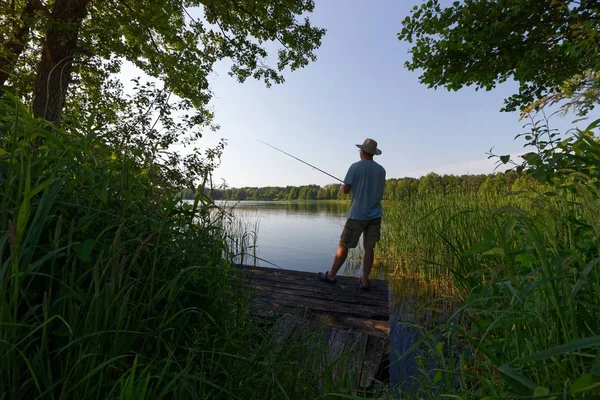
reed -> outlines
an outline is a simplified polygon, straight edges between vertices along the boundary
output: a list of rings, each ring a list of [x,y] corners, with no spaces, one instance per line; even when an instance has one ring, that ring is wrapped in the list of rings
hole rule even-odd
[[[277,342],[272,326],[253,319],[247,308],[247,298],[232,285],[229,258],[241,252],[252,252],[252,240],[233,240],[239,232],[227,225],[225,213],[204,195],[198,195],[192,203],[182,202],[180,188],[163,179],[170,171],[155,159],[140,158],[137,148],[113,146],[102,133],[89,134],[83,127],[66,132],[47,126],[44,121],[34,119],[26,107],[7,95],[0,102],[0,400],[33,399],[253,399],[328,398],[327,393],[341,391],[349,381],[334,383],[324,378],[327,371],[302,370],[297,366],[323,354],[307,353],[307,341]],[[318,378],[326,384],[313,385]]]
[[[529,199],[520,192],[509,192],[505,194],[469,193],[464,192],[445,195],[424,195],[411,200],[385,202],[381,241],[377,253],[377,267],[391,277],[413,278],[433,286],[444,288],[446,295],[459,295],[469,278],[470,270],[463,270],[464,266],[459,256],[461,253],[484,240],[487,231],[491,224],[502,223],[502,210],[519,205],[525,208],[530,208]]]
[[[432,327],[421,326],[421,338],[414,346],[425,350],[426,357],[420,359],[417,389],[412,395],[422,398],[439,398],[443,395],[464,398],[546,398],[550,399],[595,398],[600,394],[600,308],[597,300],[600,293],[600,253],[600,219],[598,173],[600,162],[600,145],[595,137],[599,120],[585,130],[576,132],[570,139],[557,141],[556,147],[548,146],[529,156],[528,172],[540,182],[509,196],[461,195],[442,197],[423,197],[411,203],[396,203],[387,206],[384,226],[381,267],[398,280],[406,276],[420,279],[423,285],[437,284],[443,289],[425,301],[432,302],[447,298],[460,300],[448,319]],[[431,368],[431,359],[436,360],[436,367]]]

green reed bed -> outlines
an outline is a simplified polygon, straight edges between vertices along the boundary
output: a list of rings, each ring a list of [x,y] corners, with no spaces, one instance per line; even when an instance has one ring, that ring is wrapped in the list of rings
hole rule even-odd
[[[199,195],[191,205],[181,202],[179,186],[169,184],[169,169],[152,158],[143,158],[135,147],[110,145],[110,132],[61,131],[33,118],[24,106],[5,97],[0,106],[0,399],[274,399],[328,398],[326,392],[352,390],[352,380],[334,382],[327,378],[328,371],[297,368],[326,353],[310,353],[310,341],[277,342],[273,326],[254,320],[248,311],[246,296],[233,285],[228,259],[241,249],[229,248],[234,233],[211,201]]]
[[[443,395],[468,399],[547,398],[561,399],[580,398],[598,398],[600,386],[600,253],[600,192],[598,174],[600,163],[600,145],[594,135],[599,123],[594,123],[586,131],[579,131],[570,139],[547,146],[525,156],[529,175],[538,179],[538,183],[525,190],[521,197],[492,199],[480,196],[451,198],[419,199],[410,207],[399,204],[388,206],[384,237],[384,263],[391,262],[390,272],[403,274],[408,270],[423,277],[425,284],[441,276],[454,286],[461,302],[450,321],[423,333],[420,345],[429,349],[429,358],[438,360],[438,367],[431,369],[423,361],[416,395],[422,398],[438,398]]]
[[[419,196],[413,200],[391,201],[385,203],[381,242],[377,257],[379,266],[393,277],[408,277],[417,278],[433,286],[444,286],[452,292],[451,286],[457,283],[454,277],[467,275],[472,271],[461,271],[462,266],[458,254],[484,239],[484,233],[490,225],[496,223],[500,211],[505,208],[517,205],[529,207],[529,201],[519,192],[511,193],[507,191],[505,195],[480,193],[460,193],[428,195]]]

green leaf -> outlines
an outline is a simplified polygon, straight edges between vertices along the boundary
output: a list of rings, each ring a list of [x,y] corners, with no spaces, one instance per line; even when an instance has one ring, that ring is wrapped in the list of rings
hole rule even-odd
[[[44,190],[50,186],[55,180],[56,179],[48,179],[41,183],[32,190],[31,191],[30,196],[32,197],[34,196],[41,191]]]
[[[79,259],[85,262],[89,261],[93,248],[95,241],[92,239],[86,239],[85,241],[78,243],[73,246],[74,251]]]
[[[577,379],[571,386],[570,389],[571,394],[574,398],[578,394],[580,394],[590,390],[595,386],[593,376],[590,374],[585,374]]]
[[[517,383],[523,387],[533,391],[538,387],[535,383],[515,370],[511,367],[503,363],[498,369],[500,373],[504,376]]]
[[[483,255],[504,255],[504,251],[503,249],[499,247],[496,247],[481,253]]]
[[[597,257],[597,258],[591,261],[590,262],[584,269],[581,273],[572,291],[571,295],[571,299],[575,298],[575,297],[585,281],[590,272],[600,261],[600,257]]]
[[[600,376],[600,351],[598,351],[596,358],[594,362],[590,371],[592,375],[599,376]]]
[[[591,131],[599,126],[600,126],[600,119],[597,119],[590,124],[588,126],[585,130],[587,131]]]
[[[500,156],[500,159],[502,163],[507,164],[510,159],[510,155],[502,155],[504,156]]]
[[[479,254],[486,252],[493,248],[494,244],[489,240],[487,240],[477,243],[467,250],[466,250],[464,254],[466,255],[470,255]]]
[[[31,198],[31,168],[28,168],[27,170],[25,187],[24,192],[23,200],[19,208],[17,220],[16,233],[17,238],[17,242],[20,242],[25,230],[28,221],[31,213],[31,206],[30,202]]]
[[[433,380],[433,384],[435,385],[439,382],[441,381],[442,377],[442,372],[441,370],[437,370],[435,374]]]
[[[533,254],[532,254],[528,252],[524,252],[515,256],[515,260],[522,264],[527,264],[537,259],[536,258]]]
[[[539,361],[569,353],[585,348],[600,346],[600,336],[595,336],[578,340],[562,345],[558,346],[545,350],[524,358],[523,361]]]
[[[510,237],[514,231],[514,229],[518,221],[519,220],[515,217],[510,217],[506,222],[504,226],[504,234],[506,237]]]
[[[534,390],[534,394],[533,397],[536,398],[540,397],[544,397],[548,396],[550,392],[549,389],[544,387],[539,386]]]

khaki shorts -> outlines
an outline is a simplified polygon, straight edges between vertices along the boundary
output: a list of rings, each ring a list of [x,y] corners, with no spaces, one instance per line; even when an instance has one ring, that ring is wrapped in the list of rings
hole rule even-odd
[[[377,219],[365,220],[348,219],[345,224],[343,231],[341,235],[339,244],[347,248],[355,248],[358,244],[361,234],[364,234],[363,241],[364,247],[369,248],[375,247],[376,243],[380,240],[381,218],[375,218]]]

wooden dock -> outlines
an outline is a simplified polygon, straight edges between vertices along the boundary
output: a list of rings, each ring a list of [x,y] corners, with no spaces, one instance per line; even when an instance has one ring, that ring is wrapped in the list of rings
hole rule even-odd
[[[322,327],[328,350],[328,359],[330,363],[336,364],[343,355],[351,359],[353,366],[344,365],[340,368],[354,368],[357,380],[357,387],[368,388],[377,380],[385,379],[387,362],[389,357],[389,322],[388,285],[386,281],[371,279],[369,291],[361,291],[356,277],[337,276],[337,284],[324,283],[318,280],[315,273],[260,267],[238,266],[244,286],[248,288],[253,310],[259,316],[278,316],[278,327],[283,340],[308,327]]]

